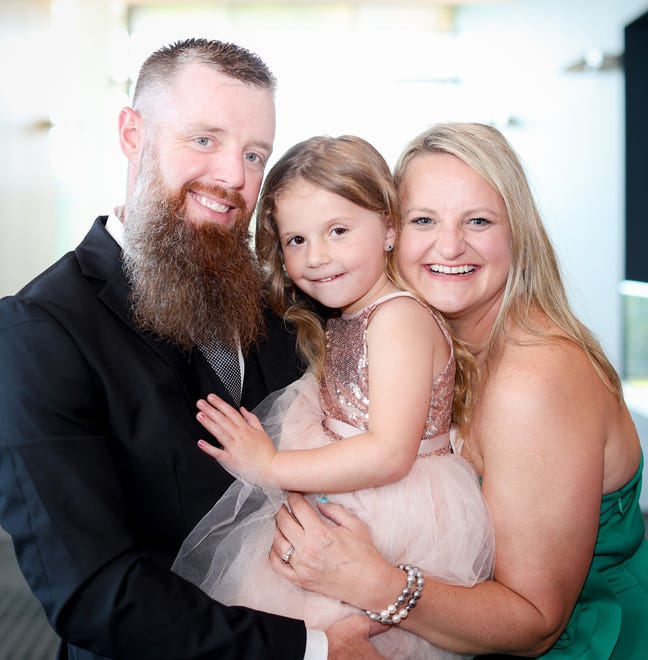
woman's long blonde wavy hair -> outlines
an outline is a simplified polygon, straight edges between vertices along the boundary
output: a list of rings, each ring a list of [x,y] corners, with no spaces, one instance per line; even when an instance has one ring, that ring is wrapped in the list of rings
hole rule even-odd
[[[419,135],[406,147],[397,164],[394,177],[396,186],[400,186],[406,173],[408,164],[418,156],[429,153],[445,153],[455,156],[483,177],[502,198],[506,208],[512,234],[511,263],[502,303],[489,337],[486,349],[486,367],[501,337],[506,337],[507,323],[511,322],[539,339],[568,340],[582,348],[607,388],[621,401],[623,396],[619,377],[594,336],[576,317],[570,307],[563,283],[557,258],[538,211],[521,162],[508,142],[498,130],[490,126],[476,123],[447,123],[437,125]],[[533,310],[540,310],[559,328],[559,332],[547,332],[534,321]]]
[[[294,182],[305,181],[343,198],[363,208],[380,214],[387,228],[393,228],[395,232],[394,249],[385,253],[385,273],[398,288],[412,290],[398,273],[397,262],[401,220],[397,194],[389,167],[382,156],[371,144],[356,136],[345,135],[339,137],[317,136],[296,144],[285,153],[268,173],[261,194],[257,211],[255,244],[258,258],[268,277],[268,304],[274,312],[297,328],[297,348],[300,355],[318,377],[322,376],[326,345],[324,326],[325,318],[333,312],[322,307],[298,289],[286,274],[275,217],[278,199]],[[458,383],[468,382],[472,371],[472,356],[456,348]],[[455,395],[456,411],[460,419],[464,418],[465,385],[460,393]]]

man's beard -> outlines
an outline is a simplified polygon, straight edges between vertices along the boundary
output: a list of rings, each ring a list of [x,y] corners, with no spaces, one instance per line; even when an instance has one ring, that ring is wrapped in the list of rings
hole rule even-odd
[[[211,188],[191,182],[175,193],[169,193],[163,185],[155,154],[149,154],[147,165],[140,173],[136,188],[125,207],[124,218],[125,235],[124,268],[132,286],[131,300],[136,324],[142,329],[151,332],[188,350],[215,340],[234,347],[238,341],[244,353],[259,337],[263,328],[263,277],[249,244],[248,224],[250,215],[241,196],[217,187]],[[198,190],[219,199],[227,199],[240,210],[233,227],[210,224],[194,225],[185,213],[187,189]]]

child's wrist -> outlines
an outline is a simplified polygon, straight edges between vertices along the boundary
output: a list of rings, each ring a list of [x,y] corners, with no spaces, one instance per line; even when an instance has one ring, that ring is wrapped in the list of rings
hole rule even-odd
[[[279,452],[275,451],[268,463],[268,476],[271,481],[278,486],[283,489],[283,482],[281,472],[281,460],[279,456]]]

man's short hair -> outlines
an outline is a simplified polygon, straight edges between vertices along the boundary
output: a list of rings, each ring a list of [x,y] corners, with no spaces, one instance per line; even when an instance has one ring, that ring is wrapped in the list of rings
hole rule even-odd
[[[267,90],[274,93],[276,86],[275,77],[260,57],[254,53],[236,44],[199,38],[193,38],[175,42],[157,50],[146,59],[140,70],[133,97],[133,107],[140,113],[147,100],[171,85],[179,73],[188,63],[199,63],[211,66],[224,75]]]

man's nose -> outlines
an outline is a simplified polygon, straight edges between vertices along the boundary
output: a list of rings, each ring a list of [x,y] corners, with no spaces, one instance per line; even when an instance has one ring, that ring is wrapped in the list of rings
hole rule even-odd
[[[210,175],[213,181],[218,184],[227,189],[236,190],[241,190],[245,184],[245,168],[243,155],[239,150],[233,149],[221,149],[213,155],[211,165]]]

